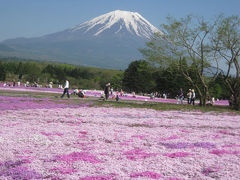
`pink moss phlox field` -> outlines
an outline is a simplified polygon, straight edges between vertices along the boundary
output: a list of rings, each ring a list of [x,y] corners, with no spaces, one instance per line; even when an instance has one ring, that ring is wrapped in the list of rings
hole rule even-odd
[[[158,154],[154,153],[147,153],[140,149],[132,149],[134,150],[127,151],[123,153],[129,160],[133,160],[144,159],[152,156],[156,156]]]
[[[60,155],[55,158],[56,161],[64,161],[68,163],[72,163],[76,161],[85,161],[91,163],[100,163],[103,161],[98,160],[95,156],[90,154],[87,152],[72,152],[72,153],[65,155]]]
[[[68,107],[72,108],[79,107],[79,104],[78,106],[70,103],[69,102],[68,100],[64,101],[65,100],[55,100],[44,98],[39,98],[21,97],[14,97],[0,96],[0,110],[16,110],[31,109],[35,109],[48,108],[46,109],[55,108],[64,108]],[[84,105],[83,103],[81,106],[85,106]],[[68,102],[69,103],[64,103],[64,102]],[[89,104],[84,104],[87,105]]]
[[[7,161],[3,163],[5,164],[1,164],[0,167],[0,177],[11,177],[13,179],[41,179],[42,177],[42,176],[34,171],[30,170],[29,168],[24,166],[24,164],[27,162],[23,161],[17,161],[15,162],[11,161]]]
[[[106,175],[92,176],[88,176],[81,178],[78,179],[80,180],[114,180],[117,178],[113,177],[116,175],[114,174],[112,175]]]
[[[190,156],[193,154],[186,152],[175,152],[173,153],[166,153],[163,155],[171,158],[185,157]]]
[[[159,179],[163,176],[162,175],[154,172],[146,171],[144,172],[137,173],[133,173],[129,176],[132,178],[145,177],[151,179]]]
[[[150,179],[176,180],[195,179],[230,179],[237,180],[240,176],[239,166],[240,158],[240,116],[232,113],[217,113],[212,112],[204,113],[197,111],[158,111],[150,109],[99,107],[92,107],[85,105],[74,105],[68,102],[48,99],[5,97],[0,96],[0,179],[39,179],[54,180],[67,179],[72,180],[79,179],[83,180]]]

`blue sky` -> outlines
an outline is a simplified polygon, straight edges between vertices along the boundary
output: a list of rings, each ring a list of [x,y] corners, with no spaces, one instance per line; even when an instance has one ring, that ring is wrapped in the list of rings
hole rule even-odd
[[[203,16],[207,19],[212,19],[220,13],[224,13],[226,16],[235,15],[240,15],[240,0],[0,0],[0,41],[11,38],[22,37],[34,37],[64,30],[89,20],[95,17],[118,9],[123,10],[138,12],[156,27],[160,27],[160,24],[165,23],[166,17],[168,15],[179,18],[184,17],[189,14]]]

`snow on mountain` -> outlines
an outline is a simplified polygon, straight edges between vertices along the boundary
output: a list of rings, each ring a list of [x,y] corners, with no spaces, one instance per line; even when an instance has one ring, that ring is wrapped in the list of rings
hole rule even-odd
[[[142,38],[145,38],[150,39],[154,33],[159,32],[161,32],[155,27],[139,14],[140,13],[134,12],[117,10],[102,15],[95,18],[91,20],[76,26],[67,30],[70,32],[73,32],[80,31],[84,30],[84,33],[87,33],[94,29],[93,34],[95,36],[97,36],[108,30],[117,24],[118,26],[119,27],[113,29],[115,29],[115,34],[117,34],[121,33],[125,29],[132,34],[136,35]]]

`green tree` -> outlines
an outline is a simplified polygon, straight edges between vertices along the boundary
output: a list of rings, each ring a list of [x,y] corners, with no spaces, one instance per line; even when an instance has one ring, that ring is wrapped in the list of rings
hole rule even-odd
[[[4,63],[5,65],[5,69],[7,73],[11,73],[14,74],[17,70],[17,63],[15,62],[6,62]]]
[[[206,101],[209,95],[209,88],[208,86],[209,82],[213,80],[213,75],[206,77],[206,73],[210,69],[214,59],[215,55],[212,51],[213,51],[209,45],[209,43],[212,37],[211,33],[215,26],[215,22],[209,23],[202,18],[196,17],[188,16],[179,20],[169,17],[167,19],[168,23],[162,25],[162,33],[156,33],[154,37],[151,41],[146,44],[147,48],[139,50],[145,56],[147,60],[152,61],[159,64],[163,68],[167,68],[173,64],[178,68],[182,75],[191,85],[195,89],[200,100],[200,105],[204,106],[206,105]]]
[[[129,92],[131,92],[133,91],[137,93],[142,92],[144,93],[152,91],[155,87],[155,83],[153,77],[153,68],[148,62],[143,60],[138,60],[140,61],[135,61],[131,63],[125,71],[124,73],[122,85],[123,85],[123,89]]]
[[[240,18],[237,16],[224,17],[222,16],[218,23],[217,29],[214,33],[214,37],[212,41],[215,49],[219,57],[219,61],[225,66],[226,70],[223,70],[224,81],[226,84],[230,92],[234,95],[234,99],[233,108],[237,110],[240,110],[240,58],[239,60],[240,52]]]
[[[111,78],[110,83],[111,83],[111,87],[115,88],[113,89],[118,89],[118,90],[122,89],[123,74],[124,73],[119,73],[115,75]]]
[[[19,62],[19,63],[16,70],[15,74],[17,74],[19,79],[20,79],[21,81],[22,77],[26,71],[25,67],[24,69],[24,64],[21,62]]]
[[[40,78],[41,73],[41,69],[37,63],[33,62],[28,62],[26,63],[25,63],[24,67],[26,74],[25,72],[26,76],[26,80],[28,80],[30,82],[38,82]]]
[[[0,60],[0,81],[5,81],[6,77],[6,71],[4,66]]]
[[[55,67],[53,65],[49,64],[42,70],[42,73],[47,73],[51,75],[52,78],[55,74]]]
[[[178,93],[180,88],[183,88],[184,91],[187,91],[191,86],[187,80],[182,76],[182,74],[177,67],[173,64],[166,68],[159,68],[159,70],[154,73],[154,77],[156,82],[156,91],[164,93],[163,92],[170,94],[169,95],[169,97],[175,98]]]
[[[55,81],[60,82],[58,83],[64,84],[66,77],[67,77],[66,72],[64,68],[64,66],[58,65],[59,66],[54,66],[54,77]]]

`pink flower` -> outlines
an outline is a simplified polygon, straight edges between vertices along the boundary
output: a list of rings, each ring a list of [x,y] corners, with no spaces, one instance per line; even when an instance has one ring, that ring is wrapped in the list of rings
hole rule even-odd
[[[153,179],[159,179],[163,176],[159,174],[154,172],[146,171],[145,172],[133,173],[129,176],[132,178],[145,177]]]
[[[185,152],[176,152],[174,153],[166,153],[163,155],[171,158],[185,157],[187,157],[193,154]]]

